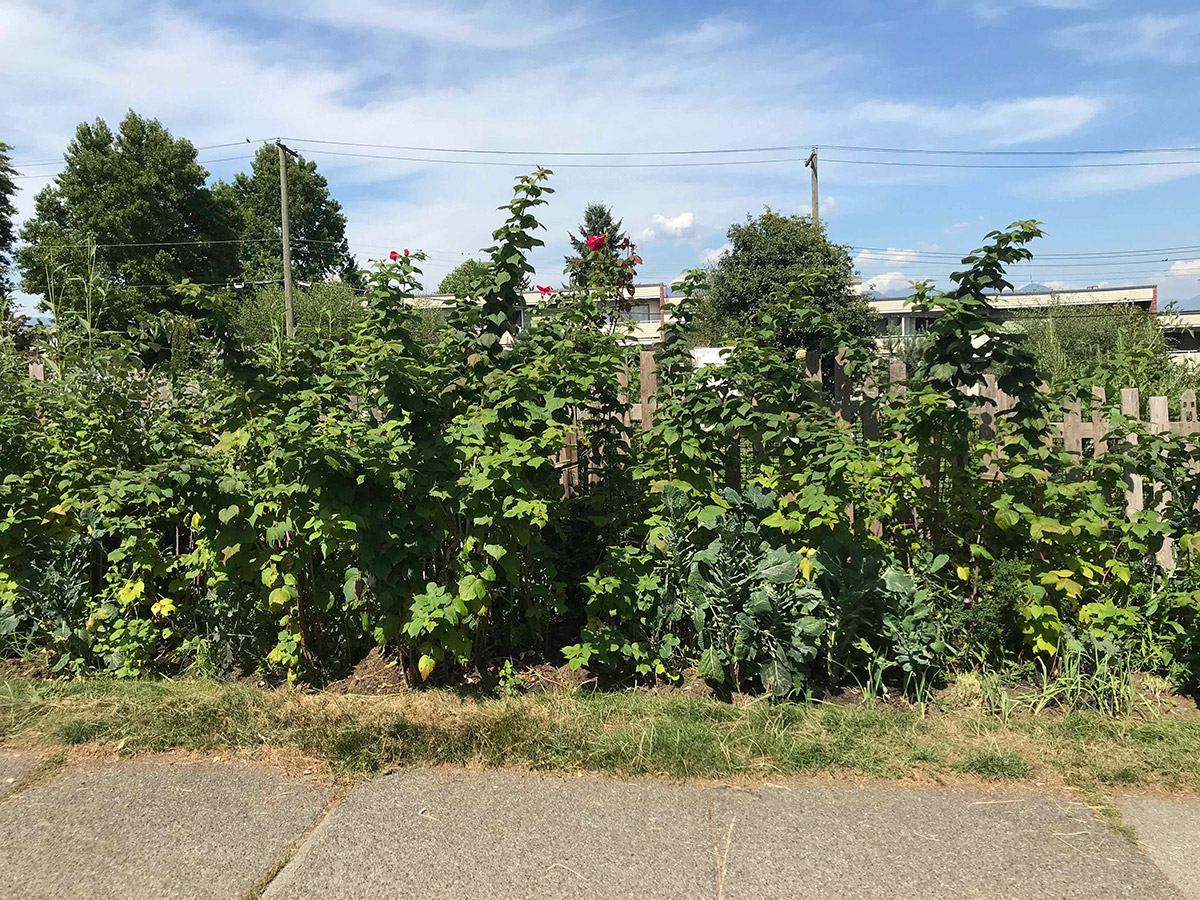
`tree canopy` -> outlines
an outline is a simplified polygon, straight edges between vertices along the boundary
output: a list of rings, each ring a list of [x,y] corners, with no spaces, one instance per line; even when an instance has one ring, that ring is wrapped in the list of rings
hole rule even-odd
[[[487,265],[478,259],[468,258],[462,262],[447,274],[440,282],[438,288],[438,293],[451,294],[460,297],[470,296],[473,290],[473,285],[487,274]]]
[[[605,237],[604,245],[599,251],[601,255],[616,259],[619,250],[629,245],[628,236],[622,230],[622,220],[614,219],[611,209],[601,203],[590,203],[585,207],[583,220],[578,229],[578,235],[567,233],[575,255],[565,257],[565,271],[572,286],[581,287],[589,285],[592,272],[606,260],[592,258],[593,249],[588,247],[588,238],[601,235]]]
[[[14,287],[10,274],[12,262],[11,256],[16,237],[13,218],[16,212],[13,199],[17,189],[13,178],[16,173],[11,164],[10,145],[0,142],[0,318],[8,317],[10,310],[10,300]]]
[[[80,124],[64,155],[65,169],[35,196],[35,214],[19,232],[26,245],[15,253],[25,291],[43,296],[42,309],[48,309],[48,282],[52,283],[60,315],[78,315],[83,305],[85,270],[94,289],[99,281],[104,287],[102,308],[92,310],[95,326],[124,328],[139,312],[177,308],[178,302],[169,288],[184,279],[202,283],[223,282],[235,273],[236,259],[233,243],[213,243],[234,237],[228,214],[205,185],[208,172],[197,162],[195,146],[186,139],[174,138],[162,124],[129,111],[115,134],[103,119]]]
[[[864,337],[872,333],[875,315],[865,298],[851,290],[854,266],[846,247],[830,242],[823,226],[814,223],[810,216],[782,215],[768,208],[759,216],[731,226],[726,234],[732,247],[713,265],[700,319],[708,339],[722,342],[742,332],[755,310],[792,285],[811,278],[811,301],[850,332]],[[811,342],[811,334],[779,334],[780,345],[802,347]]]
[[[357,265],[345,237],[346,218],[339,203],[330,196],[327,180],[318,173],[315,162],[288,156],[287,163],[291,248],[293,275],[299,280],[317,282],[336,276],[351,284],[357,283]],[[249,280],[274,280],[282,278],[283,270],[280,232],[281,214],[278,149],[273,145],[265,143],[256,153],[249,174],[239,172],[230,183],[218,182],[213,192],[227,209],[239,239],[238,261],[240,275]]]

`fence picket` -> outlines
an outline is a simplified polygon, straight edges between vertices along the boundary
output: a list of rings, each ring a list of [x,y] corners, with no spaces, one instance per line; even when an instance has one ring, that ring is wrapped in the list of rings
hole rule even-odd
[[[657,367],[654,349],[643,349],[640,353],[640,386],[641,408],[641,426],[643,430],[650,430],[653,425],[656,408],[655,392],[657,385]]]

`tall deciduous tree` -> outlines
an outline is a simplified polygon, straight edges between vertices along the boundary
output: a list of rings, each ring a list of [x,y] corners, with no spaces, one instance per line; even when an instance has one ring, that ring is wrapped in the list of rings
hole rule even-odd
[[[94,297],[97,280],[104,284],[103,304],[93,311],[94,325],[123,329],[138,313],[175,309],[178,303],[169,288],[186,278],[200,283],[225,281],[233,274],[236,263],[229,220],[205,183],[209,173],[197,162],[196,149],[188,139],[175,139],[161,123],[129,111],[115,134],[102,119],[80,124],[64,155],[65,169],[35,197],[35,215],[21,228],[20,237],[28,244],[15,253],[25,291],[43,296],[42,308],[47,308],[48,290],[53,289],[60,316],[77,315],[83,306],[84,271],[90,271]],[[94,261],[90,262],[87,244],[96,244]]]
[[[805,292],[820,309],[829,314],[851,333],[864,338],[874,332],[875,314],[866,299],[851,289],[854,267],[846,247],[832,243],[821,225],[815,224],[810,216],[782,215],[767,208],[762,215],[731,226],[727,233],[731,247],[712,267],[703,312],[706,327],[711,331],[710,339],[725,340],[739,333],[751,318],[756,308],[768,302],[791,284],[810,280],[810,289]],[[799,347],[812,343],[814,336],[802,334],[779,334],[780,344]]]
[[[472,296],[475,289],[474,285],[481,279],[487,278],[489,274],[489,266],[484,262],[474,258],[468,258],[453,269],[440,281],[437,293],[452,294],[458,297],[467,297]],[[530,280],[526,275],[520,283],[519,289],[525,291],[530,289]]]
[[[293,276],[299,280],[317,282],[335,275],[350,283],[357,283],[357,265],[350,251],[345,234],[346,220],[339,203],[330,196],[326,179],[317,172],[316,162],[288,156],[287,163],[291,249]],[[278,148],[266,143],[256,152],[250,174],[238,173],[230,184],[219,182],[213,191],[229,209],[239,238],[239,260],[241,275],[250,280],[273,280],[282,278],[281,209]]]
[[[10,273],[12,262],[11,256],[16,237],[13,219],[16,212],[13,199],[17,189],[13,179],[16,173],[11,164],[10,145],[0,142],[0,319],[10,315],[11,297],[14,287]]]
[[[592,272],[603,260],[597,261],[592,255],[593,251],[588,247],[588,238],[603,235],[605,239],[601,253],[615,258],[619,250],[628,245],[628,236],[622,230],[622,221],[614,218],[610,208],[600,203],[589,203],[585,209],[583,221],[578,230],[578,235],[567,233],[575,255],[565,257],[565,272],[573,286],[581,287],[588,286]]]

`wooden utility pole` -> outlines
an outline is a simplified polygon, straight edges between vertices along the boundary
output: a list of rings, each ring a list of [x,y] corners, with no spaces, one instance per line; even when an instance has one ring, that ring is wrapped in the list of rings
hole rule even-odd
[[[282,250],[285,309],[285,334],[288,339],[293,338],[294,326],[292,270],[291,262],[288,187],[286,169],[287,155],[298,155],[277,140],[276,145],[278,149],[280,178]]]
[[[810,155],[804,164],[811,169],[812,218],[814,225],[819,226],[819,204],[818,181],[818,154],[817,149],[815,146]]]

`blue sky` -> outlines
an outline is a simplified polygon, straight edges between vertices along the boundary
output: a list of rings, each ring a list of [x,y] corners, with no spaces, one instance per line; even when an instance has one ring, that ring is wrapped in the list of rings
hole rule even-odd
[[[1125,4],[1116,0],[844,0],[836,4],[675,2],[570,4],[545,0],[415,3],[380,0],[260,0],[194,3],[6,1],[0,8],[0,124],[17,162],[58,156],[79,121],[101,116],[115,123],[129,107],[201,145],[284,136],[318,163],[348,214],[351,242],[361,262],[395,247],[428,249],[427,281],[432,287],[453,264],[485,245],[518,169],[339,157],[306,140],[534,151],[517,162],[579,162],[547,151],[634,151],[820,144],[910,148],[1021,150],[1111,149],[1199,145],[1200,13],[1195,2]],[[890,292],[916,277],[943,278],[952,267],[935,254],[970,250],[987,231],[1027,217],[1043,220],[1049,235],[1034,251],[1063,254],[1200,246],[1195,220],[1200,165],[1053,169],[930,169],[839,163],[833,159],[926,160],[823,149],[822,214],[834,239],[852,246],[864,280]],[[728,156],[786,161],[746,166],[639,169],[557,168],[551,205],[542,211],[547,247],[534,254],[540,283],[559,283],[566,235],[589,200],[610,203],[641,247],[643,280],[665,280],[720,253],[729,224],[768,205],[783,212],[808,212],[810,182],[797,152]],[[1056,285],[1158,283],[1164,299],[1200,296],[1200,249],[1140,261],[1045,258],[1013,277]],[[1200,160],[1192,156],[943,159],[994,163]],[[228,177],[249,163],[229,147],[200,153],[214,177]],[[18,206],[24,216],[48,177],[22,178]],[[23,169],[47,177],[54,165]]]

